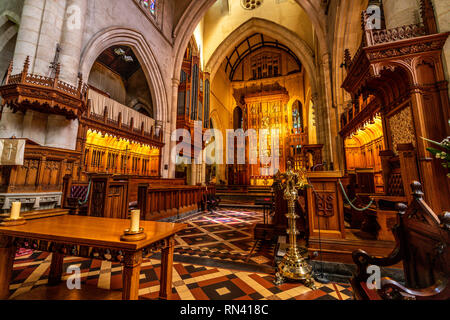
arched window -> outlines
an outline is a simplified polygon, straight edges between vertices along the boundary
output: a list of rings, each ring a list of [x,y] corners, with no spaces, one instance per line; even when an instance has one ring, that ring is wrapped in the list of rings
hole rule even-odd
[[[158,0],[142,0],[141,2],[144,7],[154,16],[155,16],[156,12],[156,1]]]
[[[293,117],[292,115],[293,125],[293,133],[295,134],[299,134],[303,132],[303,111],[302,104],[299,100],[295,101],[292,107],[292,111]]]

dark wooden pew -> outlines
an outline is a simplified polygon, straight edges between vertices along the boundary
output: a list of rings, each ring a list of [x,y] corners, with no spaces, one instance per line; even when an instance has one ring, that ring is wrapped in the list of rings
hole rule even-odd
[[[363,250],[353,251],[353,259],[357,267],[357,271],[350,281],[353,288],[355,298],[360,300],[393,299],[413,299],[417,300],[430,299],[450,299],[450,213],[445,213],[438,217],[424,201],[421,183],[415,181],[411,185],[413,198],[408,206],[401,203],[397,204],[398,216],[398,223],[393,229],[393,233],[396,240],[396,247],[388,257],[382,258],[371,256]],[[405,285],[388,278],[381,278],[379,289],[369,289],[367,282],[370,276],[366,269],[371,265],[386,267],[394,265],[402,262],[405,276]]]

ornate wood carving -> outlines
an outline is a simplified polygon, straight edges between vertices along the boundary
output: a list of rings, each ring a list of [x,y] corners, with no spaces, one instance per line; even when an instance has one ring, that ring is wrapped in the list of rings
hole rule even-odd
[[[330,217],[334,216],[334,199],[335,201],[334,193],[315,193],[315,199],[317,211],[317,215],[323,217]]]
[[[377,293],[384,299],[449,299],[450,293],[448,284],[449,274],[448,264],[450,257],[450,234],[442,225],[442,221],[429,207],[424,201],[422,188],[420,183],[414,182],[410,185],[413,193],[413,199],[409,206],[402,204],[397,205],[399,222],[393,230],[397,245],[393,252],[386,258],[376,258],[361,250],[355,251],[352,256],[358,268],[351,281],[356,297],[360,299],[368,299],[368,289],[362,286],[369,276],[366,271],[368,265],[391,266],[403,260],[406,286],[401,285],[389,279],[382,279],[381,283],[382,287]]]
[[[7,105],[15,111],[20,111],[24,112],[28,109],[30,109],[45,113],[57,114],[62,115],[69,119],[79,118],[86,109],[86,98],[87,86],[79,78],[78,88],[59,80],[59,64],[54,78],[28,73],[29,69],[29,57],[26,58],[22,72],[16,75],[11,75],[12,69],[12,61],[9,67],[5,85],[0,86],[0,94],[3,99],[3,104]]]
[[[378,106],[384,124],[385,148],[397,151],[398,144],[411,143],[415,146],[421,180],[426,191],[428,203],[435,211],[448,210],[450,203],[450,184],[438,163],[430,158],[427,149],[428,145],[421,137],[439,141],[448,134],[447,118],[450,118],[448,94],[448,84],[445,79],[442,58],[442,51],[450,32],[436,33],[434,11],[430,0],[423,0],[420,7],[424,25],[403,26],[389,30],[374,30],[366,29],[366,16],[363,20],[364,34],[362,44],[351,60],[348,51],[344,56],[347,75],[342,85],[352,96],[353,101],[362,95],[373,94],[376,98],[373,107]],[[367,119],[374,110],[366,108],[357,108],[356,114],[343,116],[341,135],[347,135]],[[407,103],[411,108],[411,125],[398,127],[398,118],[404,117],[396,115]],[[400,123],[405,123],[401,118]]]

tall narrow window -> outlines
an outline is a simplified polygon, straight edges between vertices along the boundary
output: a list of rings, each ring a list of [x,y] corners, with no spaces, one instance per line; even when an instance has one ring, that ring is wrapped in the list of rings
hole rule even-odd
[[[142,0],[141,2],[144,7],[154,16],[156,13],[156,0]]]
[[[292,107],[293,121],[293,132],[294,134],[298,134],[302,133],[303,129],[303,110],[301,102],[297,101],[295,101]]]
[[[210,84],[209,79],[206,79],[205,82],[205,89],[204,108],[204,128],[208,128],[209,124],[210,103]]]
[[[192,79],[192,96],[191,111],[190,116],[191,114],[191,120],[197,120],[198,97],[199,81],[199,72],[198,65],[195,64],[193,68]]]

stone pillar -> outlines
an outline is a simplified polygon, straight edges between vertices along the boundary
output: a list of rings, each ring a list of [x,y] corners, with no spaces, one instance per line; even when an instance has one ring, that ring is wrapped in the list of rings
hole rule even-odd
[[[50,76],[53,71],[49,68],[52,61],[54,61],[57,45],[60,41],[62,24],[63,24],[63,18],[66,0],[56,1],[45,0],[43,15],[40,27],[39,37],[35,60],[33,72],[42,75]]]
[[[22,13],[20,26],[19,29],[16,44],[14,55],[14,63],[13,74],[21,73],[26,56],[30,56],[30,71],[34,70],[33,69],[40,33],[40,29],[44,8],[45,0],[25,0]]]
[[[179,79],[172,79],[172,102],[170,112],[170,134],[176,130],[177,110],[178,92],[178,88],[180,83]],[[175,162],[171,160],[171,156],[170,154],[169,161],[169,170],[168,177],[170,178],[174,178],[175,176]],[[177,143],[176,141],[170,141],[170,137],[169,135],[170,146],[169,151],[169,155],[175,147]]]
[[[74,150],[76,149],[76,144],[79,122],[78,124],[78,120],[67,120],[64,116],[52,114],[48,115],[47,124],[46,134],[45,145],[50,147],[67,149]]]
[[[420,17],[419,0],[383,0],[383,6],[385,18],[386,26],[387,30],[388,29],[394,28],[406,25],[415,24],[420,22]]]
[[[87,9],[87,0],[67,0],[64,23],[62,29],[61,49],[60,62],[62,66],[60,76],[61,80],[76,86],[77,85],[79,68],[82,46],[83,35]],[[88,75],[84,75],[86,79],[87,80]]]
[[[191,178],[188,182],[189,185],[194,185],[198,182],[196,180],[197,178],[197,165],[194,163],[193,162],[190,166],[191,172]]]
[[[204,161],[201,166],[202,174],[202,178],[201,180],[202,184],[206,184],[207,180],[206,182],[206,164]]]

